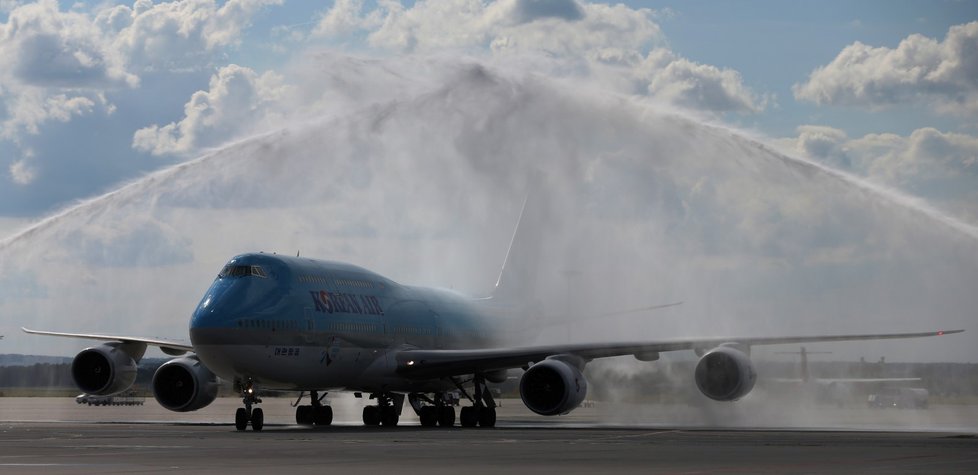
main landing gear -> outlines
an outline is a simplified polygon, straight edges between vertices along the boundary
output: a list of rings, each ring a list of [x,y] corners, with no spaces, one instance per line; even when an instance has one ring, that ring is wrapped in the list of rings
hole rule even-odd
[[[483,375],[476,374],[473,378],[474,391],[472,396],[465,392],[463,387],[459,383],[458,388],[466,397],[472,401],[473,406],[463,407],[460,411],[459,417],[462,427],[494,427],[496,422],[496,405],[488,388],[485,384],[485,379]]]
[[[474,390],[471,395],[465,390],[464,385],[468,381],[454,381],[459,392],[472,402],[472,406],[462,408],[459,414],[460,424],[464,427],[494,427],[496,422],[496,405],[482,375],[476,374],[472,380]],[[453,427],[456,417],[454,406],[458,404],[458,396],[444,393],[435,393],[432,398],[420,393],[413,393],[408,396],[409,401],[417,414],[423,427]]]
[[[317,391],[310,391],[310,396],[311,405],[299,405],[299,401],[301,401],[303,394],[300,394],[299,398],[293,406],[296,407],[296,423],[300,425],[328,426],[332,424],[333,412],[331,406],[322,404],[322,399],[328,394],[324,392],[322,396],[318,395]]]
[[[263,410],[260,408],[253,408],[253,405],[261,403],[261,399],[257,397],[253,382],[249,381],[241,389],[243,398],[244,408],[238,408],[235,415],[235,426],[238,431],[246,431],[249,421],[254,431],[262,431],[264,423]]]
[[[422,427],[452,427],[457,419],[453,405],[456,401],[451,400],[446,394],[442,393],[435,394],[433,399],[419,393],[413,393],[407,396],[412,407],[419,416]]]
[[[371,426],[375,426],[382,425],[386,427],[393,427],[397,425],[399,421],[399,417],[403,406],[404,395],[393,393],[383,393],[379,394],[371,395],[371,399],[377,399],[377,405],[370,405],[363,408],[362,418],[364,425]]]

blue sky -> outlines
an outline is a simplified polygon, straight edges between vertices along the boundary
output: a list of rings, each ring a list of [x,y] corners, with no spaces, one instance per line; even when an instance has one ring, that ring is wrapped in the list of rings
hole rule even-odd
[[[806,81],[814,69],[826,66],[846,47],[857,42],[879,48],[894,49],[911,34],[943,41],[950,27],[978,21],[978,9],[973,2],[948,1],[928,2],[781,2],[777,1],[691,2],[624,2],[631,9],[649,9],[648,22],[660,30],[637,41],[634,53],[647,54],[651,48],[664,48],[677,58],[737,74],[738,85],[754,98],[749,108],[712,108],[713,104],[678,101],[681,105],[719,116],[726,122],[777,139],[799,138],[798,126],[825,126],[844,131],[849,140],[883,132],[908,137],[916,130],[931,127],[943,133],[963,134],[965,140],[978,135],[974,110],[954,113],[937,111],[927,106],[928,98],[877,104],[841,100],[821,103],[796,97],[791,88]],[[36,219],[81,199],[95,196],[142,174],[193,157],[201,148],[186,148],[154,154],[133,146],[133,135],[138,128],[180,121],[184,105],[195,91],[205,91],[215,70],[232,63],[260,72],[286,69],[304,49],[327,47],[368,54],[391,54],[405,51],[402,46],[365,41],[378,25],[362,26],[334,34],[311,34],[333,6],[310,2],[245,2],[223,44],[207,47],[204,36],[188,39],[181,47],[204,49],[173,60],[170,71],[155,67],[148,71],[136,56],[119,59],[128,73],[139,76],[139,86],[127,88],[115,78],[94,87],[59,82],[55,87],[32,88],[40,103],[65,93],[95,100],[56,119],[54,110],[33,125],[33,130],[7,122],[0,140],[0,217],[8,218],[8,232],[25,220]],[[61,14],[77,13],[91,22],[113,2],[61,2],[47,5]],[[28,75],[7,79],[0,101],[0,113],[9,119],[17,114],[15,96],[24,89],[13,83],[37,80]],[[9,22],[32,2],[4,1],[0,17],[9,39],[27,35]],[[527,0],[527,3],[559,10],[574,2]],[[73,48],[72,41],[85,42],[90,30],[73,37],[61,36],[62,46]],[[192,2],[200,12],[214,12],[223,2]],[[385,11],[374,2],[364,2],[360,9],[362,16]],[[174,33],[165,29],[139,32],[149,41]],[[975,213],[959,201],[947,205],[973,219]],[[470,52],[487,49],[484,40],[458,46]],[[459,10],[466,2],[428,2]],[[235,139],[233,132],[224,137],[215,137],[210,145]],[[440,44],[417,50],[431,54],[446,45]],[[898,178],[910,192],[916,189],[907,177]],[[414,2],[404,2],[404,10],[418,9]],[[38,47],[14,41],[12,48]],[[99,41],[112,41],[111,31]],[[138,55],[139,51],[125,51],[121,54]]]
[[[581,0],[470,0],[301,2],[288,0],[76,2],[0,0],[0,314],[35,315],[54,329],[96,331],[107,315],[166,314],[122,330],[180,337],[187,312],[222,263],[237,252],[275,249],[351,261],[415,282],[481,291],[494,273],[525,184],[527,166],[556,180],[556,195],[580,187],[586,195],[566,197],[585,212],[600,203],[615,212],[593,218],[633,253],[617,262],[673,271],[630,276],[632,307],[699,296],[683,319],[712,318],[718,307],[748,319],[675,330],[770,330],[787,312],[799,320],[783,330],[825,331],[820,317],[840,320],[832,329],[868,330],[847,316],[858,313],[876,324],[889,315],[902,323],[887,328],[919,332],[918,312],[940,306],[957,326],[973,320],[975,264],[971,258],[978,219],[978,5],[959,1],[799,2],[589,2]],[[972,345],[948,350],[956,360],[977,360]],[[0,334],[11,336],[20,322],[0,320]],[[84,308],[66,326],[59,311]],[[30,342],[7,338],[6,345],[29,347]]]
[[[0,217],[6,218],[8,232],[26,220],[36,219],[81,199],[95,196],[140,175],[192,157],[203,149],[197,146],[153,154],[133,146],[133,135],[138,128],[181,121],[184,105],[195,91],[206,91],[214,71],[233,63],[257,72],[286,71],[305,50],[326,47],[366,54],[403,53],[403,47],[366,40],[380,25],[359,26],[334,34],[312,33],[334,6],[315,2],[241,1],[242,9],[222,44],[207,46],[203,35],[179,45],[190,50],[171,52],[171,64],[151,66],[139,51],[109,52],[132,56],[118,60],[127,73],[139,77],[139,85],[127,87],[114,77],[99,85],[71,85],[66,75],[55,87],[31,88],[39,104],[65,93],[92,101],[58,117],[55,110],[33,124],[34,131],[7,121],[0,139]],[[858,42],[874,47],[894,49],[911,34],[943,41],[950,28],[978,20],[978,9],[973,2],[948,1],[820,2],[785,2],[773,1],[717,2],[686,1],[682,2],[624,2],[631,10],[651,9],[646,18],[659,31],[637,41],[633,52],[644,55],[654,48],[666,49],[677,58],[735,74],[739,93],[754,97],[749,107],[714,107],[710,104],[670,99],[683,106],[720,117],[724,122],[777,139],[800,138],[799,126],[824,126],[843,131],[849,140],[886,132],[908,138],[915,130],[931,127],[943,133],[962,134],[965,141],[978,135],[974,109],[946,113],[927,105],[940,95],[881,103],[839,100],[819,103],[795,95],[792,87],[806,82],[814,69],[827,66],[845,47]],[[71,23],[76,29],[109,9],[113,2],[61,2],[47,5],[61,14],[76,13],[85,19]],[[38,77],[7,77],[0,100],[0,113],[9,119],[17,114],[15,97]],[[26,35],[9,21],[32,2],[4,1],[0,17],[10,39]],[[524,3],[558,10],[574,2],[528,0]],[[212,15],[224,2],[193,2],[197,11]],[[154,41],[174,32],[163,30],[127,33],[146,35],[138,41]],[[947,205],[952,210],[974,220],[963,198]],[[888,183],[916,191],[908,176],[890,177]],[[486,49],[485,40],[459,46],[471,55]],[[361,4],[361,16],[385,11],[376,2]],[[208,145],[234,140],[237,130],[215,135]],[[62,45],[72,49],[72,41],[86,41],[90,30],[71,38],[61,37]],[[10,48],[35,48],[37,43],[11,41],[6,54],[12,60]],[[443,43],[417,49],[430,55],[445,47]],[[468,2],[433,2],[449,9]],[[55,67],[36,73],[66,74]],[[403,2],[404,10],[418,9],[414,2]],[[113,41],[112,33],[104,33],[98,41]],[[565,52],[568,56],[585,53],[581,50]],[[965,147],[964,155],[976,153],[973,148]],[[879,157],[859,158],[871,162]]]

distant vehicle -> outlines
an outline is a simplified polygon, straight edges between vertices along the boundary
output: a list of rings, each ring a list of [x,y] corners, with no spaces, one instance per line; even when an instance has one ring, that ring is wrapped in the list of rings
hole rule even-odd
[[[118,394],[106,396],[93,395],[84,393],[77,396],[75,399],[77,404],[87,404],[90,406],[130,406],[143,405],[145,398],[139,395],[134,391],[131,390]]]
[[[888,387],[883,389],[878,393],[869,395],[867,401],[869,407],[878,408],[885,408],[889,407],[898,408],[915,408],[924,409],[928,407],[929,392],[923,388],[895,387]]]

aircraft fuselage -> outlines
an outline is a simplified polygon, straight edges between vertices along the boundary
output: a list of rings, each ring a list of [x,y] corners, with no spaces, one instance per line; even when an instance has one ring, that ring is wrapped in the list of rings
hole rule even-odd
[[[210,287],[194,312],[190,325],[190,338],[198,356],[209,369],[222,378],[240,381],[250,380],[272,389],[425,392],[450,390],[455,385],[449,380],[410,380],[396,375],[391,351],[409,348],[442,349],[490,347],[497,329],[477,301],[449,290],[404,286],[368,270],[350,264],[267,254],[245,254],[233,258]]]

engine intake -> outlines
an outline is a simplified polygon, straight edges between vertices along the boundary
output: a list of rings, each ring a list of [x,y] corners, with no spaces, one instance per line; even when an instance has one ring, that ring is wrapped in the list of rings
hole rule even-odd
[[[124,391],[134,383],[137,373],[137,365],[133,357],[122,349],[118,343],[112,343],[84,349],[72,360],[71,373],[74,381],[78,388],[88,394],[97,395],[109,395]]]
[[[219,379],[198,360],[195,356],[172,359],[160,366],[154,374],[152,384],[154,396],[159,403],[165,408],[176,412],[190,412],[205,407],[216,399],[219,387]]]
[[[540,415],[558,415],[565,414],[579,406],[586,396],[587,390],[587,380],[579,369],[575,366],[558,359],[547,359],[530,367],[523,375],[520,381],[520,396],[527,408]]]
[[[756,381],[756,373],[752,363],[747,355],[733,347],[719,347],[704,354],[697,365],[695,371],[695,380],[698,387],[703,394],[712,399],[720,401],[734,401],[748,394],[752,389]]]

